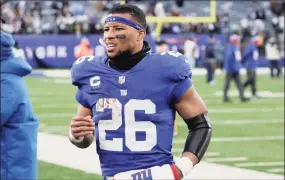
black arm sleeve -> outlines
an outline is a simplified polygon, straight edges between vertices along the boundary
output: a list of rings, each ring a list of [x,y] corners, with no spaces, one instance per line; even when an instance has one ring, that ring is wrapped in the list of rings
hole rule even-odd
[[[188,127],[189,131],[189,133],[187,139],[185,143],[184,150],[183,152],[191,152],[197,156],[200,161],[203,157],[209,145],[212,134],[212,130],[208,117],[207,113],[203,113],[193,118],[186,120],[184,120]]]

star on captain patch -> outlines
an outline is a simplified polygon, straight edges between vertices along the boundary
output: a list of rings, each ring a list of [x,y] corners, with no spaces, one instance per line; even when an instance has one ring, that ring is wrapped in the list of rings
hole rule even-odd
[[[118,83],[121,84],[121,85],[125,83],[125,76],[119,76]]]

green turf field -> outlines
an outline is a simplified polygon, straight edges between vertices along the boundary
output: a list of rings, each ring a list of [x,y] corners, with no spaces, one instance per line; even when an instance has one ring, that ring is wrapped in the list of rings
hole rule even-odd
[[[264,97],[260,99],[254,99],[250,102],[246,103],[241,103],[235,94],[236,88],[232,82],[230,92],[233,103],[229,104],[222,103],[223,76],[216,76],[216,84],[213,86],[206,85],[204,76],[194,76],[193,79],[195,87],[207,104],[213,128],[213,138],[209,148],[208,153],[204,158],[205,161],[233,166],[284,175],[284,78],[278,79],[271,79],[266,75],[258,76],[258,89]],[[75,113],[77,104],[74,98],[76,90],[70,83],[70,80],[66,78],[30,78],[26,78],[35,111],[40,120],[40,130],[44,132],[56,134],[66,135],[71,118]],[[73,178],[87,179],[92,177],[85,173],[78,173],[72,170],[47,164],[41,162],[39,168],[39,175],[40,179],[69,179]],[[179,124],[179,135],[174,138],[173,153],[178,156],[182,150],[187,131],[183,121],[177,117]],[[247,93],[250,95],[248,88]]]

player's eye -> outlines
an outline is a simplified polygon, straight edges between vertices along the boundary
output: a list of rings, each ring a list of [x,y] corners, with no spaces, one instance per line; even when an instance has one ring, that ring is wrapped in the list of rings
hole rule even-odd
[[[123,30],[123,28],[116,28],[117,31]]]
[[[108,28],[104,28],[104,32],[106,32],[110,30]]]

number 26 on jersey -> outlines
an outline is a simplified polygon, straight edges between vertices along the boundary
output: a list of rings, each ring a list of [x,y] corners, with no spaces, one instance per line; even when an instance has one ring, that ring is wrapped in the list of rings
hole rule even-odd
[[[108,120],[99,120],[98,126],[99,136],[100,148],[105,150],[123,152],[123,143],[125,142],[126,147],[134,152],[143,151],[150,151],[157,143],[157,133],[156,126],[153,122],[147,121],[136,121],[135,116],[135,110],[141,110],[145,112],[145,114],[152,114],[156,113],[156,105],[152,101],[148,99],[144,100],[130,99],[123,107],[119,100],[114,98],[102,98],[97,101],[96,106],[96,112],[104,112],[105,109],[112,109],[112,119]],[[125,124],[123,132],[124,137],[118,138],[114,138],[111,140],[106,140],[106,131],[117,131],[123,124],[123,120]],[[136,132],[145,132],[145,141],[136,141]],[[122,113],[124,113],[124,118],[123,118]],[[125,141],[122,140],[125,139]]]

